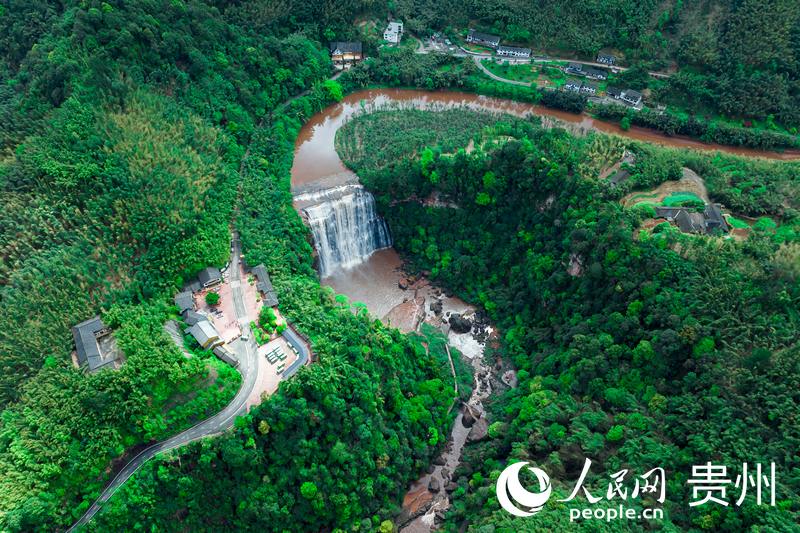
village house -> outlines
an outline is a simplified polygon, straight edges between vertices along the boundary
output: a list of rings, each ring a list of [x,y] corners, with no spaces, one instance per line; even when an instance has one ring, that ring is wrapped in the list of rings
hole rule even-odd
[[[703,212],[698,212],[691,208],[685,207],[675,207],[659,206],[655,208],[656,218],[662,218],[675,224],[683,233],[708,234],[718,232],[727,233],[729,230],[729,225],[722,215],[721,209],[718,204],[707,204]]]
[[[394,22],[390,22],[384,31],[383,38],[386,41],[390,43],[396,44],[400,42],[402,38],[404,27],[402,22],[392,21]]]
[[[615,64],[616,60],[615,56],[610,54],[600,53],[595,60],[599,63],[605,64],[610,66]]]
[[[568,79],[564,86],[565,90],[575,92],[580,92],[582,84],[582,81],[574,79]]]
[[[531,48],[526,48],[510,46],[506,46],[498,46],[497,51],[497,55],[503,57],[526,58],[530,58],[531,52]]]
[[[627,104],[635,107],[639,105],[642,101],[642,94],[637,91],[629,89],[625,89],[620,95],[620,99]]]
[[[585,82],[581,85],[580,90],[580,92],[584,94],[593,95],[597,94],[597,84],[586,82]]]
[[[183,314],[187,311],[194,309],[194,302],[193,293],[190,291],[182,291],[177,294],[174,298],[174,304],[179,308],[179,313]]]
[[[362,42],[331,42],[330,47],[331,59],[335,68],[340,70],[349,68],[363,59],[362,46]]]
[[[191,335],[203,349],[212,350],[214,348],[223,344],[217,331],[209,321],[204,319],[196,323],[192,326],[186,329],[185,332]]]
[[[251,269],[251,273],[256,277],[256,286],[262,296],[264,305],[268,307],[276,307],[278,304],[278,299],[266,268],[264,264],[259,264],[259,265]]]
[[[565,69],[565,73],[575,75],[583,75],[583,65],[579,63],[570,62]]]
[[[192,326],[201,321],[207,319],[206,316],[196,311],[190,309],[182,312],[182,316],[184,321],[188,326]]]
[[[607,96],[611,97],[617,100],[621,98],[621,94],[623,93],[623,90],[617,87],[611,86],[606,87],[606,92]]]
[[[236,368],[239,366],[239,362],[231,351],[224,345],[216,346],[212,351],[219,359],[233,367]]]
[[[222,282],[222,276],[220,270],[216,268],[212,267],[208,267],[200,271],[198,275],[198,279],[204,288],[210,287],[218,284]]]
[[[607,72],[601,69],[591,68],[587,68],[582,72],[586,77],[590,79],[601,80],[606,80],[608,76]]]
[[[494,35],[478,32],[473,29],[470,29],[466,38],[466,42],[469,43],[487,46],[491,48],[498,48],[501,38],[502,37]]]
[[[86,368],[90,373],[107,368],[116,368],[119,353],[111,333],[111,329],[104,324],[98,315],[72,327],[72,332],[76,348],[76,360],[78,368]]]

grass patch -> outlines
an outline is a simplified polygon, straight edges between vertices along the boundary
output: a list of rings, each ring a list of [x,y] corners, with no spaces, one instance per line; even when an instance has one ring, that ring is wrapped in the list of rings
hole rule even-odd
[[[704,201],[695,194],[687,192],[681,192],[679,193],[672,193],[662,201],[662,205],[670,207],[686,206],[687,207],[696,206],[700,207],[705,205]]]
[[[735,218],[734,216],[729,215],[726,217],[727,221],[733,228],[738,229],[749,229],[750,227],[748,223],[740,219]]]
[[[498,63],[493,60],[483,60],[482,63],[485,68],[497,76],[508,80],[524,82],[532,82],[539,77],[539,71],[530,64],[518,64]]]

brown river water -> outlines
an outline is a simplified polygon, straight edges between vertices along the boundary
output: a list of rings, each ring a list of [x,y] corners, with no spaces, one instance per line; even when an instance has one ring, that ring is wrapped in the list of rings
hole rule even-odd
[[[398,520],[404,533],[426,533],[435,527],[435,518],[449,507],[449,492],[445,490],[458,464],[464,444],[477,433],[461,423],[466,409],[478,418],[484,434],[487,422],[481,416],[483,412],[482,402],[500,382],[513,385],[515,378],[510,370],[502,380],[482,359],[484,344],[471,333],[454,334],[442,319],[452,313],[460,313],[470,318],[476,309],[457,298],[445,294],[424,279],[408,278],[402,270],[402,261],[393,247],[376,251],[351,268],[338,268],[320,281],[354,301],[363,302],[371,314],[404,331],[414,331],[423,320],[441,328],[447,333],[450,344],[461,351],[474,368],[473,393],[466,405],[459,410],[445,451],[428,472],[410,486],[403,503],[403,512]],[[319,194],[358,183],[358,177],[344,166],[335,149],[334,141],[337,130],[349,119],[358,114],[377,110],[410,108],[440,110],[457,107],[523,116],[534,115],[543,116],[546,125],[560,125],[579,133],[594,130],[672,147],[718,151],[747,156],[789,160],[800,158],[800,152],[777,153],[709,144],[682,137],[669,137],[651,130],[633,127],[625,131],[615,124],[529,104],[459,92],[434,92],[394,89],[380,89],[356,92],[312,117],[303,127],[296,142],[291,178],[292,191],[295,195],[295,207],[303,214],[304,208],[320,203]],[[438,314],[431,311],[430,304],[441,300],[443,311]],[[439,490],[429,490],[432,480]]]

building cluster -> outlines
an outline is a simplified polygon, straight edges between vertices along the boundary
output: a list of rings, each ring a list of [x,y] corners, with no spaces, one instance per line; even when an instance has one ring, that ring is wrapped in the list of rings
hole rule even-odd
[[[184,332],[192,336],[203,349],[210,350],[221,360],[234,367],[238,367],[239,362],[234,355],[226,346],[219,333],[206,315],[195,310],[194,299],[194,292],[220,284],[222,280],[222,275],[219,269],[209,267],[204,269],[198,274],[197,279],[187,284],[185,290],[177,294],[174,298],[174,302],[187,326]]]
[[[466,38],[467,43],[475,44],[495,49],[497,56],[502,57],[525,59],[530,58],[531,54],[531,49],[527,48],[512,46],[500,45],[501,40],[500,36],[479,32],[470,28]]]
[[[720,205],[708,203],[705,207],[703,211],[699,212],[691,208],[685,207],[675,207],[659,206],[655,208],[657,218],[662,218],[675,224],[683,233],[710,234],[722,232],[727,233],[730,228],[722,214]]]

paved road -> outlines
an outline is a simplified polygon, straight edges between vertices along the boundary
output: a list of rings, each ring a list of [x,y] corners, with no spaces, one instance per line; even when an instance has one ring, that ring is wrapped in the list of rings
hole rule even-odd
[[[98,498],[86,512],[67,532],[73,531],[89,522],[107,500],[146,462],[159,453],[176,448],[208,436],[219,434],[232,427],[236,417],[246,412],[245,402],[250,395],[255,385],[258,365],[257,354],[249,327],[249,320],[246,314],[239,264],[240,246],[237,238],[234,234],[234,243],[229,270],[231,274],[235,311],[247,341],[239,339],[231,345],[240,363],[238,369],[243,376],[242,385],[234,398],[222,411],[186,430],[166,440],[152,445],[131,459],[118,473],[106,487]]]
[[[509,84],[529,87],[533,84],[530,82],[526,82],[514,80],[510,80],[496,75],[493,73],[483,65],[482,61],[486,57],[478,56],[473,56],[474,61],[478,68],[491,78],[497,81]]]
[[[494,58],[493,53],[487,52],[474,52],[457,45],[454,52],[450,52],[447,47],[441,45],[431,44],[429,40],[421,40],[415,37],[420,42],[415,53],[422,54],[434,52],[447,54],[458,57],[472,56],[477,64],[482,67],[479,63],[480,59]],[[607,69],[611,68],[609,65],[593,61],[588,61],[562,57],[540,56],[534,56],[529,61],[533,63],[542,63],[558,61],[562,61],[575,63]],[[529,83],[510,80],[496,76],[491,73],[485,68],[481,68],[481,70],[497,81],[518,85],[523,85],[530,86]],[[663,72],[653,71],[647,72],[652,77],[664,79],[671,77],[672,74]],[[627,67],[614,66],[613,68],[621,73],[629,69]]]

